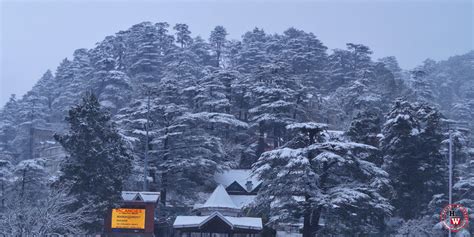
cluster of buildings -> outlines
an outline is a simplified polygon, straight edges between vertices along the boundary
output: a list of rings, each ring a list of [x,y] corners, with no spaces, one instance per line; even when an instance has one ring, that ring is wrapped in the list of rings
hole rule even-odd
[[[177,216],[173,224],[176,236],[185,237],[255,237],[259,236],[263,229],[263,225],[261,217],[249,217],[245,216],[244,209],[254,202],[258,192],[263,183],[251,175],[251,170],[245,169],[231,169],[215,175],[214,180],[218,185],[203,204],[195,204],[193,210],[194,215],[184,216]],[[299,230],[300,226],[285,225],[278,228],[276,232],[276,237],[301,237]]]
[[[251,175],[251,170],[245,169],[231,169],[215,175],[214,179],[218,186],[211,193],[207,194],[205,201],[196,203],[192,206],[191,214],[177,216],[172,225],[171,232],[168,228],[164,233],[155,222],[155,209],[156,205],[159,201],[160,192],[136,192],[126,191],[122,192],[123,203],[119,211],[129,210],[134,211],[141,210],[142,216],[136,213],[129,216],[121,215],[114,215],[112,209],[106,220],[106,235],[111,237],[138,236],[160,236],[189,237],[260,237],[264,228],[263,222],[261,216],[247,216],[246,209],[255,201],[258,192],[263,183]],[[276,233],[276,237],[301,237],[300,231],[301,225],[296,225],[284,224],[277,227]],[[113,227],[121,223],[129,226],[124,229]],[[119,218],[129,218],[126,220]]]

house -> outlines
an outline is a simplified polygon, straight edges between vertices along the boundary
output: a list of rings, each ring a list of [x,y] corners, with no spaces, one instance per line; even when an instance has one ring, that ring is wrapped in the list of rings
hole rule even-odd
[[[196,236],[223,237],[257,237],[263,228],[261,218],[253,217],[246,217],[242,216],[242,210],[233,201],[225,189],[223,185],[218,185],[205,203],[201,205],[197,205],[195,216],[177,216],[173,224],[173,228],[178,232],[178,236],[192,237]]]
[[[229,195],[256,195],[261,186],[261,182],[256,177],[252,176],[250,169],[231,169],[215,174],[214,178],[215,182],[224,186]]]
[[[223,187],[234,204],[241,210],[253,203],[262,185],[262,181],[258,180],[252,173],[250,169],[231,169],[215,174],[214,177],[214,181]],[[302,223],[282,223],[275,227],[276,231],[276,237],[301,237],[300,229],[302,228]],[[195,205],[193,209],[198,210],[204,206],[201,205]],[[329,135],[337,136],[339,135],[337,131]]]

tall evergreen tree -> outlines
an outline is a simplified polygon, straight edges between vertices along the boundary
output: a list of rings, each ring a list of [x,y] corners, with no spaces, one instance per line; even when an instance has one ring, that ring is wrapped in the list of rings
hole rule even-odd
[[[293,222],[303,217],[303,237],[310,237],[328,232],[345,235],[355,233],[350,231],[358,230],[357,234],[366,235],[374,231],[374,227],[377,223],[378,214],[386,215],[390,214],[392,208],[388,200],[381,195],[388,182],[388,174],[374,164],[365,159],[375,148],[365,144],[337,142],[326,139],[321,134],[328,125],[309,122],[288,125],[287,128],[297,132],[296,136],[283,147],[263,153],[253,167],[253,171],[263,182],[259,197],[259,206],[271,206],[270,214],[273,224],[280,222]],[[320,224],[321,216],[328,220],[325,227]],[[345,224],[351,227],[344,229],[340,228]]]
[[[245,73],[254,72],[262,66],[271,62],[270,57],[267,53],[267,49],[269,40],[269,36],[265,33],[263,29],[256,28],[248,32],[243,35],[241,44],[234,44],[234,50],[237,50],[233,64],[236,68],[238,70]]]
[[[396,213],[403,218],[408,219],[414,218],[419,216],[427,206],[433,195],[442,193],[442,188],[446,181],[445,177],[446,163],[440,153],[442,137],[440,129],[440,113],[435,109],[426,105],[411,104],[405,101],[397,100],[391,110],[387,117],[387,121],[383,127],[382,151],[384,156],[384,167],[390,175],[395,192],[392,202],[396,209]],[[411,201],[406,201],[408,197]]]
[[[190,36],[191,32],[188,28],[188,25],[186,24],[176,24],[173,28],[175,31],[176,29],[176,42],[181,46],[179,47],[183,48],[190,45],[192,42],[192,37]]]
[[[75,196],[76,200],[70,207],[73,211],[85,206],[94,207],[94,215],[95,219],[85,227],[92,233],[101,230],[101,221],[108,209],[118,204],[121,200],[120,193],[123,187],[123,182],[129,174],[131,169],[130,160],[130,156],[125,149],[124,144],[108,114],[102,110],[96,97],[91,94],[84,97],[82,103],[70,110],[66,120],[70,124],[70,129],[68,133],[64,135],[55,135],[55,137],[65,149],[68,155],[61,169],[62,175],[59,181],[71,186],[69,195]]]
[[[216,66],[218,67],[221,66],[222,58],[223,53],[225,48],[226,42],[227,31],[226,30],[223,26],[216,26],[212,32],[211,33],[209,40],[215,55]]]
[[[379,147],[379,138],[378,136],[381,131],[381,118],[380,111],[374,110],[365,110],[358,113],[356,117],[354,117],[352,121],[348,131],[347,130],[347,135],[354,141],[360,143],[367,144],[375,147]]]

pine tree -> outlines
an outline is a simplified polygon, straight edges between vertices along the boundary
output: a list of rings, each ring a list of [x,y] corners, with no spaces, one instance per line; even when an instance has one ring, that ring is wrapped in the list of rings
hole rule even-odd
[[[252,87],[252,103],[249,110],[250,120],[256,128],[259,138],[256,153],[257,157],[269,147],[275,148],[280,146],[285,139],[284,127],[288,124],[297,121],[302,121],[306,120],[306,114],[303,106],[305,97],[300,93],[302,86],[300,81],[296,78],[289,75],[287,65],[282,63],[276,64],[268,64],[261,68],[253,79],[254,81],[247,81],[254,84]],[[265,141],[267,136],[272,143],[268,146]]]
[[[222,57],[225,46],[227,41],[226,40],[227,33],[226,29],[222,26],[216,26],[212,32],[211,33],[209,40],[215,54],[215,58],[216,66],[217,67],[221,66],[221,62],[223,59]]]
[[[393,74],[396,80],[403,80],[403,75],[404,77],[402,70],[399,65],[397,60],[396,57],[392,56],[387,56],[389,57],[384,57],[378,60],[380,62]]]
[[[398,215],[405,219],[411,219],[419,216],[426,207],[433,195],[441,193],[445,180],[446,164],[439,153],[442,137],[440,130],[440,113],[435,109],[426,105],[413,105],[405,101],[397,100],[388,115],[387,120],[383,127],[382,151],[384,156],[384,167],[390,175],[395,192],[392,202],[396,209]],[[410,198],[411,202],[407,202],[407,198]]]
[[[78,200],[70,207],[73,211],[85,206],[89,206],[94,207],[94,213],[95,219],[85,227],[91,232],[98,231],[101,229],[100,221],[104,216],[107,209],[117,205],[121,199],[120,196],[123,186],[123,182],[130,173],[130,156],[125,149],[124,144],[115,127],[110,120],[110,116],[105,112],[103,112],[97,99],[92,93],[84,98],[82,103],[70,110],[66,120],[70,126],[70,131],[66,134],[61,136],[57,135],[55,137],[65,149],[68,154],[64,164],[61,169],[62,175],[59,181],[71,186],[69,195],[73,196]]]
[[[96,71],[93,77],[93,84],[94,91],[98,98],[102,106],[108,109],[114,114],[121,108],[125,106],[129,101],[131,97],[132,92],[132,88],[130,80],[126,74],[120,71],[115,70],[116,66],[116,61],[108,57],[106,57],[95,64]]]
[[[192,43],[192,37],[190,36],[191,32],[188,28],[188,25],[186,24],[176,24],[173,28],[175,31],[176,29],[176,42],[181,46],[179,47],[184,48],[188,46]]]
[[[0,159],[0,210],[4,209],[6,206],[6,202],[7,196],[12,187],[13,167],[9,161],[2,159]]]
[[[319,73],[323,71],[326,65],[327,61],[326,47],[318,40],[314,34],[305,32],[294,28],[290,28],[283,32],[283,36],[276,41],[269,49],[271,53],[276,54],[275,57],[289,64],[293,73],[299,74],[311,72],[314,79],[321,79]]]
[[[53,113],[53,103],[56,98],[58,95],[54,90],[50,90],[56,86],[54,77],[51,71],[47,70],[40,79],[35,85],[32,90],[37,91],[37,92],[39,96],[38,103],[42,104],[43,105],[41,109],[43,109],[43,107],[46,114],[45,121],[49,122],[53,119],[50,117]]]
[[[74,76],[73,65],[71,61],[66,58],[59,65],[56,70],[55,76],[56,86],[53,91],[55,99],[52,104],[53,110],[54,111],[52,121],[62,121],[62,118],[66,115],[66,111],[73,105],[77,102],[77,98],[75,92],[70,88],[73,84]]]
[[[392,208],[387,199],[381,195],[388,182],[388,174],[374,164],[365,159],[375,148],[368,145],[347,142],[336,142],[324,138],[321,133],[328,125],[311,122],[287,125],[287,129],[297,132],[296,136],[283,147],[263,153],[253,167],[253,172],[264,182],[258,195],[259,207],[271,206],[270,215],[270,220],[273,225],[279,222],[292,222],[303,218],[303,236],[308,237],[328,231],[334,234],[355,234],[351,230],[358,230],[357,234],[368,234],[375,231],[370,229],[377,224],[377,213],[384,215],[390,214]],[[320,220],[323,215],[326,220],[338,219],[337,223],[328,221],[326,226],[320,226]],[[351,228],[341,229],[344,224],[349,224]]]
[[[379,138],[378,136],[381,131],[381,124],[380,111],[374,110],[365,110],[358,113],[356,117],[354,117],[348,130],[347,135],[354,141],[359,143],[366,144],[376,147],[379,147]]]
[[[267,49],[269,40],[269,37],[262,29],[256,28],[251,31],[246,33],[243,35],[241,44],[234,44],[234,47],[238,52],[235,53],[235,58],[232,64],[235,65],[235,69],[245,73],[254,72],[262,66],[271,62],[270,57],[267,53]]]
[[[136,82],[145,83],[158,82],[162,75],[160,74],[163,68],[163,59],[171,48],[173,48],[174,37],[168,34],[169,23],[164,22],[153,24],[149,22],[144,22],[133,26],[130,30],[130,37],[128,37],[127,45],[128,45],[125,55],[128,75]]]
[[[5,105],[0,111],[0,153],[3,154],[10,153],[10,154],[14,151],[14,147],[12,146],[12,142],[16,135],[18,129],[15,122],[18,115],[19,106],[17,102],[16,95],[12,94],[9,99],[9,100]]]
[[[27,205],[27,203],[34,203],[42,197],[45,193],[47,186],[47,173],[45,165],[46,165],[45,160],[40,158],[34,159],[24,160],[19,163],[15,166],[13,170],[13,174],[17,180],[14,185],[18,200]]]
[[[211,54],[211,47],[209,43],[208,43],[203,39],[199,36],[196,36],[192,41],[191,45],[189,45],[189,49],[196,55],[198,59],[197,61],[199,65],[206,66],[212,66],[214,65],[213,61],[213,57]]]

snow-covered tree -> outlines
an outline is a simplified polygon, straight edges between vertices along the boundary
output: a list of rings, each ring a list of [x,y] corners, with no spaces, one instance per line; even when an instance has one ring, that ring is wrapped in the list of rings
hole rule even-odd
[[[7,152],[11,154],[14,150],[14,146],[13,148],[12,142],[16,135],[18,131],[18,127],[16,125],[19,107],[16,97],[13,93],[9,99],[9,100],[5,105],[0,111],[0,153],[6,154]]]
[[[113,113],[115,113],[121,108],[125,106],[129,101],[131,97],[132,92],[132,88],[130,80],[127,75],[123,72],[115,70],[116,66],[116,62],[111,58],[107,57],[95,63],[96,71],[93,76],[94,92],[97,96],[101,105],[108,109]]]
[[[402,69],[401,69],[397,60],[396,57],[392,56],[387,56],[389,57],[384,57],[378,60],[380,62],[394,75],[395,79],[399,80],[403,80],[403,76],[404,77]]]
[[[48,189],[48,193],[37,200],[35,205],[27,205],[23,202],[19,202],[14,199],[8,200],[8,204],[7,209],[0,211],[0,234],[6,236],[45,236],[52,233],[63,234],[71,234],[75,235],[83,233],[87,233],[81,228],[84,224],[88,223],[91,219],[87,212],[91,211],[90,207],[84,207],[72,212],[68,211],[68,207],[74,203],[74,197],[67,195],[68,191],[67,188],[61,187],[52,189]]]
[[[350,142],[336,142],[325,139],[321,133],[328,125],[311,122],[287,125],[287,129],[297,132],[296,136],[286,145],[277,149],[263,153],[253,167],[253,171],[263,182],[262,188],[259,194],[259,206],[270,206],[271,223],[293,221],[303,218],[303,236],[308,237],[313,236],[317,233],[323,233],[329,229],[334,233],[344,234],[353,233],[357,228],[358,234],[368,234],[375,231],[372,227],[377,224],[378,214],[387,215],[391,213],[392,207],[387,199],[380,194],[388,186],[388,174],[380,168],[365,159],[371,151],[376,150],[373,146]],[[319,224],[322,218],[328,220],[324,227]],[[338,219],[334,223],[329,220]]]
[[[65,149],[68,154],[61,169],[62,173],[59,182],[71,186],[69,194],[77,199],[70,207],[70,211],[75,211],[86,206],[91,206],[94,210],[94,220],[83,227],[90,231],[96,231],[101,229],[100,221],[104,216],[108,208],[116,205],[120,200],[120,193],[122,190],[124,181],[130,173],[130,157],[125,148],[124,143],[110,119],[109,114],[103,111],[97,99],[92,93],[83,98],[82,103],[70,110],[66,120],[71,128],[67,134],[55,137]]]
[[[134,81],[144,83],[156,82],[159,81],[163,67],[163,58],[173,46],[174,38],[173,36],[168,34],[169,23],[163,22],[153,24],[149,22],[144,22],[131,27],[127,43],[128,46],[125,52],[126,63],[128,67],[128,74],[132,79]]]
[[[306,115],[303,104],[305,103],[305,94],[301,93],[302,86],[300,81],[296,78],[289,75],[285,64],[270,64],[260,68],[258,74],[252,79],[255,81],[247,81],[254,85],[251,92],[252,100],[251,106],[249,110],[250,120],[256,129],[258,136],[258,146],[256,152],[258,156],[269,147],[279,147],[285,139],[285,131],[284,127],[288,124],[297,121],[305,121]],[[269,139],[272,144],[268,146],[265,141]]]
[[[187,24],[181,24],[183,23],[179,24],[176,24],[173,28],[175,31],[176,29],[176,41],[180,46],[182,48],[189,46],[192,42],[192,37],[190,36],[191,32],[188,28],[189,28]]]
[[[216,65],[217,67],[221,66],[221,63],[224,50],[227,41],[226,40],[227,33],[226,29],[222,26],[216,26],[212,32],[211,32],[209,40],[210,44],[211,45],[215,55],[215,59]]]
[[[24,200],[33,201],[40,198],[44,191],[47,184],[47,174],[45,160],[40,158],[36,159],[32,159],[24,160],[14,167],[13,174],[15,177],[15,182],[14,187],[18,196],[19,200],[26,201]]]
[[[353,119],[349,128],[347,134],[352,140],[356,142],[370,145],[378,148],[380,139],[378,135],[381,131],[381,118],[380,111],[374,110],[367,110],[359,112]]]
[[[235,54],[235,58],[232,59],[233,63],[232,63],[239,71],[248,73],[249,72],[253,72],[263,65],[270,63],[270,59],[266,49],[269,46],[267,45],[269,38],[263,30],[263,29],[256,28],[248,32],[243,35],[241,44],[234,44],[234,50],[238,50]]]
[[[0,159],[0,213],[6,206],[6,200],[9,190],[11,190],[12,180],[13,174],[13,167],[10,162],[6,160]]]
[[[392,202],[396,209],[396,213],[403,218],[408,219],[414,218],[421,214],[434,195],[442,192],[447,179],[445,178],[446,172],[446,163],[440,153],[442,138],[440,123],[440,113],[435,109],[426,105],[411,104],[407,101],[397,100],[391,110],[383,127],[382,151],[384,156],[384,165],[385,169],[390,175],[395,193],[392,199]]]
[[[326,65],[327,61],[326,47],[321,42],[314,34],[305,32],[294,28],[290,28],[283,32],[283,37],[279,38],[274,42],[270,43],[269,51],[281,60],[289,64],[292,72],[299,74],[312,72],[313,80],[323,79],[321,78],[317,78],[324,69]]]

